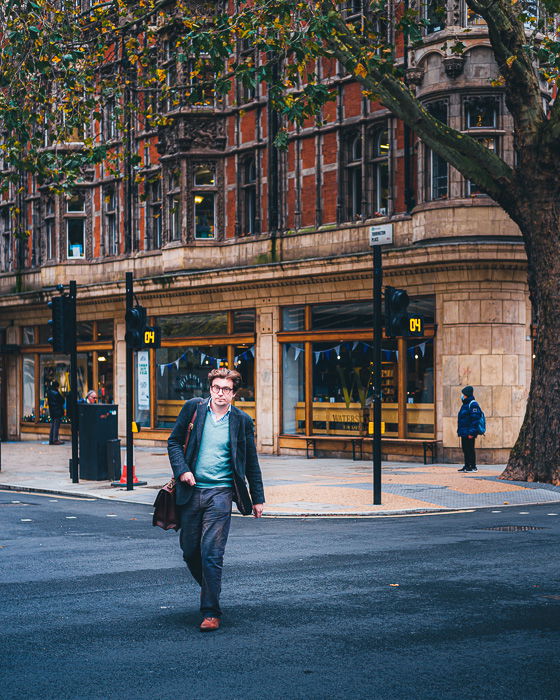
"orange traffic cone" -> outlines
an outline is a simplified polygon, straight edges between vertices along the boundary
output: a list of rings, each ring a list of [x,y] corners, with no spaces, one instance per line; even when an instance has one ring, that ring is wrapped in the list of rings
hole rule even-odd
[[[120,480],[111,483],[111,486],[127,486],[127,466],[128,465],[124,464]],[[135,464],[132,467],[132,481],[133,485],[147,485],[147,481],[139,481],[135,473]]]

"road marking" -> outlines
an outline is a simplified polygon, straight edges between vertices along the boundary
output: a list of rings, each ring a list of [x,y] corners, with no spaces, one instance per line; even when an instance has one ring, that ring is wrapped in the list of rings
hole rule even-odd
[[[549,513],[546,515],[551,516],[556,516],[559,514],[555,513]]]
[[[106,514],[106,517],[117,517],[117,515],[115,514]]]
[[[21,503],[21,501],[12,501],[12,504],[17,504]]]
[[[494,513],[500,513],[503,511],[497,510],[494,510],[490,512]]]
[[[39,492],[15,489],[0,489],[0,492],[4,493],[19,494],[31,496],[49,497],[52,498],[52,493],[41,493]],[[89,502],[98,500],[97,498],[83,497],[78,497],[61,495],[57,495],[57,499],[73,500],[80,501],[85,501]]]
[[[33,522],[33,520],[31,519],[21,519],[21,522]]]
[[[66,519],[77,519],[77,516],[65,516]]]
[[[519,512],[519,514],[529,514],[529,512],[521,511],[523,512]]]
[[[49,502],[58,502],[58,500],[56,499],[49,499]]]

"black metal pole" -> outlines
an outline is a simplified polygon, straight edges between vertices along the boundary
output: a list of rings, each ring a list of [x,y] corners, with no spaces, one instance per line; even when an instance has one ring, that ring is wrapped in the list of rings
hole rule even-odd
[[[133,490],[133,475],[134,453],[132,428],[133,414],[133,350],[129,347],[127,342],[126,353],[126,455],[127,477],[127,491]],[[126,272],[126,314],[133,306],[133,276],[131,272]]]
[[[382,400],[381,389],[381,354],[382,332],[381,300],[382,290],[382,258],[380,245],[373,245],[373,317],[374,325],[373,352],[373,505],[381,505],[381,404]]]
[[[79,431],[78,418],[77,361],[76,313],[77,293],[77,288],[76,281],[70,281],[69,286],[69,296],[72,302],[70,305],[71,312],[70,327],[72,330],[72,339],[70,357],[70,375],[71,397],[70,405],[71,421],[71,440],[72,446],[71,473],[72,483],[79,483],[79,472],[78,439]]]

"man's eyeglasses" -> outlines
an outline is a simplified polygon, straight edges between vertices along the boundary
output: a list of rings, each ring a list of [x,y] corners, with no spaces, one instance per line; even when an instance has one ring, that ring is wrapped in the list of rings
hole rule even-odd
[[[233,389],[229,387],[221,387],[216,385],[212,385],[210,388],[212,393],[217,394],[221,392],[225,395],[223,396],[228,396],[232,394],[233,393]]]

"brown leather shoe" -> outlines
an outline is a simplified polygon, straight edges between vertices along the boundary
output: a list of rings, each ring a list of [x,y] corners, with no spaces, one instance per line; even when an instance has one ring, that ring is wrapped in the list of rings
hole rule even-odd
[[[212,631],[218,630],[220,626],[220,618],[214,617],[207,617],[203,619],[199,629],[203,632]]]

